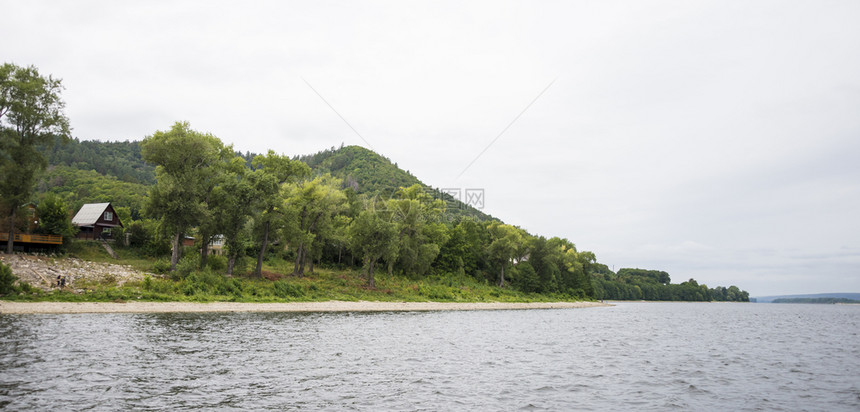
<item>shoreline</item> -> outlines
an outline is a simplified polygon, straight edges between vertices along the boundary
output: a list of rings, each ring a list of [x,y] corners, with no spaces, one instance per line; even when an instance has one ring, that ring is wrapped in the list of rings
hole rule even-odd
[[[152,302],[130,301],[125,303],[107,302],[22,302],[0,301],[0,314],[66,314],[99,313],[165,313],[268,312],[365,312],[442,311],[497,310],[548,309],[559,309],[605,307],[614,305],[598,302],[530,302],[526,303],[512,302],[410,302],[345,301],[266,303],[213,302],[209,303],[187,302]]]

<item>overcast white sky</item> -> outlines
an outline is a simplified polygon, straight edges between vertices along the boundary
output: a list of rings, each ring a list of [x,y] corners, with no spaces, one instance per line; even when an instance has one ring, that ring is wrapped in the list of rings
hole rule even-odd
[[[710,286],[735,284],[754,295],[860,291],[860,1],[787,1],[359,2],[65,2],[1,1],[0,61],[38,67],[64,80],[67,111],[76,137],[85,140],[139,140],[180,120],[189,120],[194,129],[212,133],[241,151],[305,154],[345,143],[374,149],[436,188],[485,188],[485,212],[540,235],[566,237],[613,268],[632,267],[667,270],[675,283],[692,277]],[[459,177],[460,172],[546,88],[545,92]],[[308,84],[359,132],[357,136]]]

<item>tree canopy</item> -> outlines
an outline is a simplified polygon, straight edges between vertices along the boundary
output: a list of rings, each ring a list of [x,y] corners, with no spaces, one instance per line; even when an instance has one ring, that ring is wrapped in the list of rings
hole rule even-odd
[[[12,253],[15,215],[19,206],[30,199],[38,172],[45,168],[46,162],[36,146],[46,144],[56,137],[67,140],[70,136],[69,120],[64,113],[65,103],[61,98],[62,84],[60,79],[41,75],[35,66],[22,67],[9,63],[4,63],[0,68],[0,177],[0,200],[4,211],[8,216],[8,239],[6,253]]]

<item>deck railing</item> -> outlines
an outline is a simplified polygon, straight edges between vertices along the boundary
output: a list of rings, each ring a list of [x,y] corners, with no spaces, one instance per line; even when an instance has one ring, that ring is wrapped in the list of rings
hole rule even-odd
[[[13,238],[13,242],[30,243],[51,244],[60,245],[62,244],[62,236],[60,235],[25,234],[15,233]],[[8,241],[8,233],[0,233],[0,242],[4,242]]]

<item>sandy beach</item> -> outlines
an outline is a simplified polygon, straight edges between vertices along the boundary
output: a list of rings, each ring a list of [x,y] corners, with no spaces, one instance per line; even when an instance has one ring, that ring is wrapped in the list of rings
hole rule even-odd
[[[100,302],[16,302],[0,301],[0,314],[56,314],[79,313],[166,313],[177,312],[188,313],[211,312],[362,312],[484,310],[551,309],[582,308],[612,306],[604,303],[594,302],[543,302],[521,303],[483,302],[467,303],[439,302],[381,302],[359,301],[355,302],[341,301],[278,303],[246,303],[224,302],[203,303],[183,302],[144,302],[132,301],[124,303]]]

